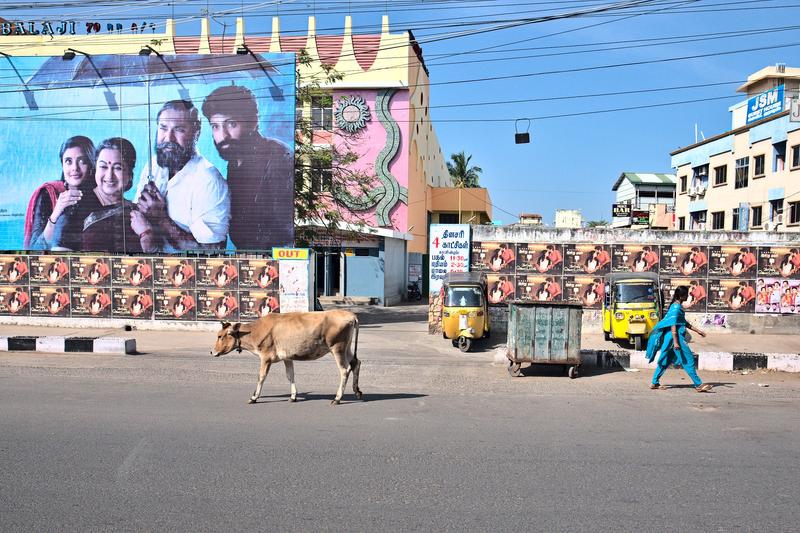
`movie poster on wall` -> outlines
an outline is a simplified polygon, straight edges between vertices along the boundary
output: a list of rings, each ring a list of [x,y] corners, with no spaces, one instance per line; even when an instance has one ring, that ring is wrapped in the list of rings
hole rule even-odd
[[[171,320],[192,321],[196,319],[197,315],[196,291],[187,289],[163,289],[159,288],[154,290],[154,315],[157,320]]]
[[[27,284],[29,279],[29,265],[27,256],[11,255],[0,255],[0,285],[10,284],[11,285],[18,285]]]
[[[516,275],[516,287],[515,300],[530,301],[561,301],[563,297],[563,293],[562,280],[560,276],[538,274]]]
[[[605,292],[605,285],[603,277],[589,275],[563,276],[564,300],[570,303],[576,303],[581,305],[586,308],[592,308],[597,309],[601,308]]]
[[[706,277],[708,269],[708,247],[704,246],[680,245],[660,245],[660,252],[661,259],[659,268],[661,276],[674,277],[684,276],[687,277],[702,278]]]
[[[111,317],[113,305],[112,289],[105,287],[72,287],[72,308],[71,313],[72,317],[86,317],[109,318]]]
[[[30,312],[30,293],[27,286],[12,286],[0,286],[0,315],[13,316],[29,316]]]
[[[800,279],[800,244],[796,247],[758,247],[758,277],[776,277],[794,279]]]
[[[240,302],[240,320],[255,320],[271,313],[281,313],[279,295],[276,291],[270,292],[259,290],[241,290],[239,294]]]
[[[285,313],[290,312],[305,312],[309,311],[309,274],[308,261],[290,260],[279,261],[279,289],[280,311]]]
[[[472,247],[471,265],[470,270],[480,272],[494,272],[506,274],[514,274],[516,265],[516,256],[515,245],[512,243],[488,242],[473,242]]]
[[[154,287],[194,288],[196,276],[196,263],[194,259],[182,258],[157,257],[153,259],[153,281]]]
[[[800,314],[800,280],[791,280],[783,278],[759,278],[756,282],[756,300],[755,313],[761,313]]]
[[[611,245],[583,244],[565,244],[563,247],[563,271],[565,275],[570,274],[591,274],[600,276],[604,276],[611,271],[612,255]]]
[[[113,318],[133,319],[152,319],[154,307],[153,292],[151,289],[138,287],[138,288],[127,287],[121,288],[115,287],[112,292],[112,314]]]
[[[732,277],[755,278],[758,260],[756,254],[757,250],[755,247],[743,246],[709,246],[709,258],[708,277],[713,278],[728,278]]]
[[[754,280],[728,279],[710,279],[708,282],[708,298],[706,307],[708,312],[735,312],[739,313],[746,312],[753,312],[755,308],[756,293]]]
[[[0,91],[0,108],[14,110],[14,120],[0,120],[0,141],[4,163],[0,169],[3,192],[0,201],[0,250],[65,250],[118,254],[177,253],[200,249],[264,251],[294,243],[295,58],[293,53],[124,55],[77,54],[64,58],[57,56],[14,56],[13,67],[24,76],[27,91]],[[58,218],[54,234],[44,240],[42,232],[52,214],[50,198],[64,192],[64,181],[70,189],[82,191],[81,210],[68,210]],[[169,183],[168,237],[147,238],[146,228],[160,227],[162,209],[136,210],[134,206],[143,199],[165,197]],[[109,182],[101,200],[93,189],[104,168],[93,162],[123,156],[121,179]],[[245,128],[233,143],[213,136],[234,119]],[[166,111],[183,132],[174,139],[166,136],[158,121]],[[58,111],[68,106],[75,115],[68,118]],[[76,169],[67,169],[68,161],[77,161]],[[243,160],[236,156],[241,153],[252,154]]]
[[[234,290],[238,289],[238,277],[239,275],[237,261],[234,259],[221,259],[214,258],[210,259],[198,259],[196,269],[196,279],[195,283],[197,288],[222,288]]]
[[[612,246],[612,272],[629,272],[640,273],[647,272],[658,273],[660,260],[659,253],[659,247],[655,245],[648,245],[616,244]]]
[[[111,257],[112,273],[112,286],[124,286],[151,288],[153,283],[153,264],[150,258]]]
[[[517,289],[515,276],[504,274],[488,274],[486,277],[488,297],[488,303],[491,305],[504,305],[509,301],[517,299],[516,291]]]
[[[683,306],[687,312],[705,312],[708,299],[708,281],[704,278],[681,278],[683,277],[671,278],[666,277],[660,280],[664,298],[665,309],[669,305],[672,300],[675,289],[680,286],[686,286],[689,292],[688,297]]]
[[[31,289],[31,316],[70,317],[70,312],[71,302],[70,289],[67,287],[45,286],[33,286]]]
[[[29,256],[30,275],[30,283],[38,285],[51,285],[68,286],[69,282],[69,258],[65,256]]]
[[[240,289],[256,289],[277,291],[279,280],[279,265],[277,260],[265,259],[239,259],[239,285]]]
[[[197,320],[218,320],[237,321],[239,318],[239,295],[237,291],[214,289],[197,289],[196,293],[197,297]]]
[[[70,260],[71,284],[74,286],[86,286],[109,287],[111,283],[112,266],[109,257],[73,256]]]
[[[563,268],[563,247],[559,244],[533,244],[525,243],[516,245],[516,274],[534,274],[538,273],[542,274],[561,275]]]

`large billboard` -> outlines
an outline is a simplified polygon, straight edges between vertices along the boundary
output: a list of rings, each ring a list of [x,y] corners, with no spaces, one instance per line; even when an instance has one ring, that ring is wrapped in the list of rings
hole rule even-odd
[[[0,188],[0,250],[47,250],[63,252],[174,253],[204,249],[265,250],[294,243],[294,195],[295,67],[294,54],[232,55],[88,55],[72,50],[63,57],[9,57],[21,77],[18,89],[0,91]]]

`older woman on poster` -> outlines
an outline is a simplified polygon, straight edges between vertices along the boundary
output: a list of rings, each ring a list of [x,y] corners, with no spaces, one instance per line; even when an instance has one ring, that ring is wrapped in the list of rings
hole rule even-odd
[[[53,250],[73,250],[135,253],[156,251],[156,241],[153,229],[134,204],[123,197],[124,193],[132,187],[136,155],[135,149],[128,139],[116,137],[104,140],[96,148],[95,186],[91,193],[84,196],[79,203],[79,208],[73,216],[63,216],[57,229],[58,241],[53,245]]]

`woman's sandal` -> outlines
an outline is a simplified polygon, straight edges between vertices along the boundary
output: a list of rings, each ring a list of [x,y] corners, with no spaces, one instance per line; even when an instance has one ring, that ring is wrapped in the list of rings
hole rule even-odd
[[[700,393],[710,392],[712,388],[713,387],[709,384],[703,384],[700,386],[696,387],[696,391]]]
[[[648,387],[652,390],[664,390],[668,387],[666,387],[660,384],[650,384],[650,387]]]

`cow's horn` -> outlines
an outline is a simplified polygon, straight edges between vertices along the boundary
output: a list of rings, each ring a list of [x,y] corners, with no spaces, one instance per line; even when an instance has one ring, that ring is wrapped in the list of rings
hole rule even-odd
[[[221,321],[221,325],[223,329],[226,329],[232,325],[229,322]]]

